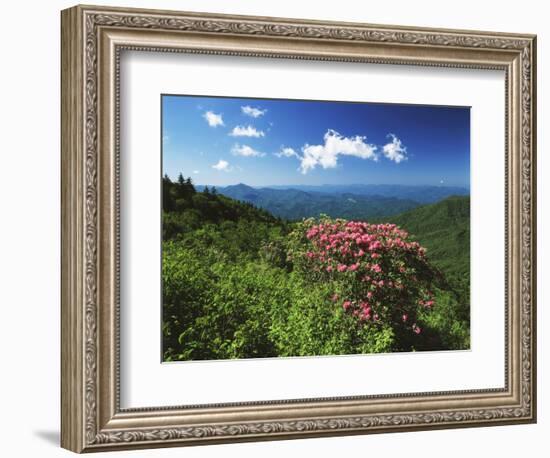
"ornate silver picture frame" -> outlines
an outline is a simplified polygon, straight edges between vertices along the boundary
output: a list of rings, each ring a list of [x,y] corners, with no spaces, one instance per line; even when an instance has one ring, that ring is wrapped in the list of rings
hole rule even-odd
[[[528,35],[328,22],[287,19],[85,6],[76,6],[62,12],[62,184],[62,326],[61,447],[77,452],[84,452],[260,440],[267,440],[536,422],[536,36]],[[138,52],[183,53],[287,59],[289,66],[296,60],[425,66],[504,71],[505,75],[505,184],[506,219],[503,223],[505,263],[505,334],[504,388],[474,390],[337,397],[200,405],[126,409],[120,403],[120,270],[119,232],[120,125],[120,56],[126,50]]]

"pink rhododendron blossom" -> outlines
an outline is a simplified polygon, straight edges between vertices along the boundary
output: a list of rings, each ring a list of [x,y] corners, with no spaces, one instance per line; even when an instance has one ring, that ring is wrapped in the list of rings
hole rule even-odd
[[[289,252],[288,258],[292,260],[296,268],[305,275],[311,275],[312,281],[333,284],[343,293],[328,296],[329,304],[340,302],[345,312],[358,319],[362,326],[391,326],[404,332],[419,334],[423,331],[416,323],[420,309],[432,309],[436,305],[432,291],[437,272],[428,264],[425,256],[426,250],[417,242],[411,240],[409,234],[394,224],[384,223],[376,224],[360,221],[348,221],[323,217],[319,223],[313,219],[303,220],[301,233],[296,232],[297,248]]]

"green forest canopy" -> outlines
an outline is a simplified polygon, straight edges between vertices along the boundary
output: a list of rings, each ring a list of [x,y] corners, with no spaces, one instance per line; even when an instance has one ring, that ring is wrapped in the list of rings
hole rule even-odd
[[[163,183],[163,349],[165,360],[216,359],[380,352],[469,348],[469,196],[451,197],[438,203],[422,206],[398,215],[384,218],[385,222],[392,222],[406,230],[427,248],[428,258],[444,275],[445,281],[436,291],[436,307],[422,317],[423,334],[413,341],[396,337],[389,329],[368,333],[339,308],[326,303],[331,294],[330,285],[311,284],[295,272],[287,257],[289,234],[301,223],[283,220],[256,206],[221,195],[212,187],[197,193],[191,179],[180,176],[175,183],[165,176]]]

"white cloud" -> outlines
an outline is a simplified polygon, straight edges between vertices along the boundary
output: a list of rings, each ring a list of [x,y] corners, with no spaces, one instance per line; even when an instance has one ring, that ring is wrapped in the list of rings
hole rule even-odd
[[[287,158],[291,157],[295,157],[299,159],[301,159],[301,158],[298,154],[293,148],[289,147],[281,147],[280,151],[274,154],[278,157],[287,157]]]
[[[377,147],[372,144],[366,143],[366,136],[345,137],[332,129],[328,129],[324,136],[324,144],[320,145],[311,145],[307,144],[302,147],[302,153],[300,169],[302,174],[306,174],[309,170],[313,170],[318,164],[325,169],[337,167],[338,155],[346,156],[350,156],[377,161],[378,157],[376,153]]]
[[[198,170],[194,170],[193,173],[195,174],[199,174],[199,171]]]
[[[241,109],[244,114],[250,116],[254,118],[257,118],[263,116],[267,111],[267,109],[262,109],[254,107],[248,106],[242,106]]]
[[[397,163],[407,160],[407,148],[402,144],[401,140],[397,138],[394,134],[389,134],[387,138],[392,138],[392,141],[383,146],[383,153],[385,157]]]
[[[243,145],[235,144],[232,148],[231,153],[232,151],[232,154],[237,156],[252,157],[261,157],[265,156],[265,153],[255,150],[251,147],[247,145]]]
[[[211,111],[208,111],[203,114],[203,116],[207,122],[211,127],[223,126],[224,124],[222,116],[222,114],[217,114]]]
[[[225,171],[227,172],[231,170],[231,167],[230,167],[228,162],[224,160],[220,159],[216,164],[211,167],[219,171]]]
[[[260,137],[264,137],[265,135],[263,131],[257,129],[250,125],[246,126],[237,126],[233,128],[229,135],[233,136],[256,137],[256,138]]]

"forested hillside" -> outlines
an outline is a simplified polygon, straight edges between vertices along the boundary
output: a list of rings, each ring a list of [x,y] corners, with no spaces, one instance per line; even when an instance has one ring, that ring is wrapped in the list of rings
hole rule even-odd
[[[469,199],[460,196],[383,220],[397,225],[338,220],[329,215],[320,219],[288,222],[250,203],[235,200],[221,194],[213,187],[197,192],[191,180],[180,177],[175,183],[164,177],[163,182],[163,350],[165,360],[186,360],[318,355],[469,348]]]
[[[402,214],[386,218],[386,220],[394,223],[404,228],[410,233],[416,236],[423,246],[427,248],[431,260],[449,275],[458,277],[469,276],[470,262],[470,196],[452,196],[442,201],[434,204],[423,206]]]

